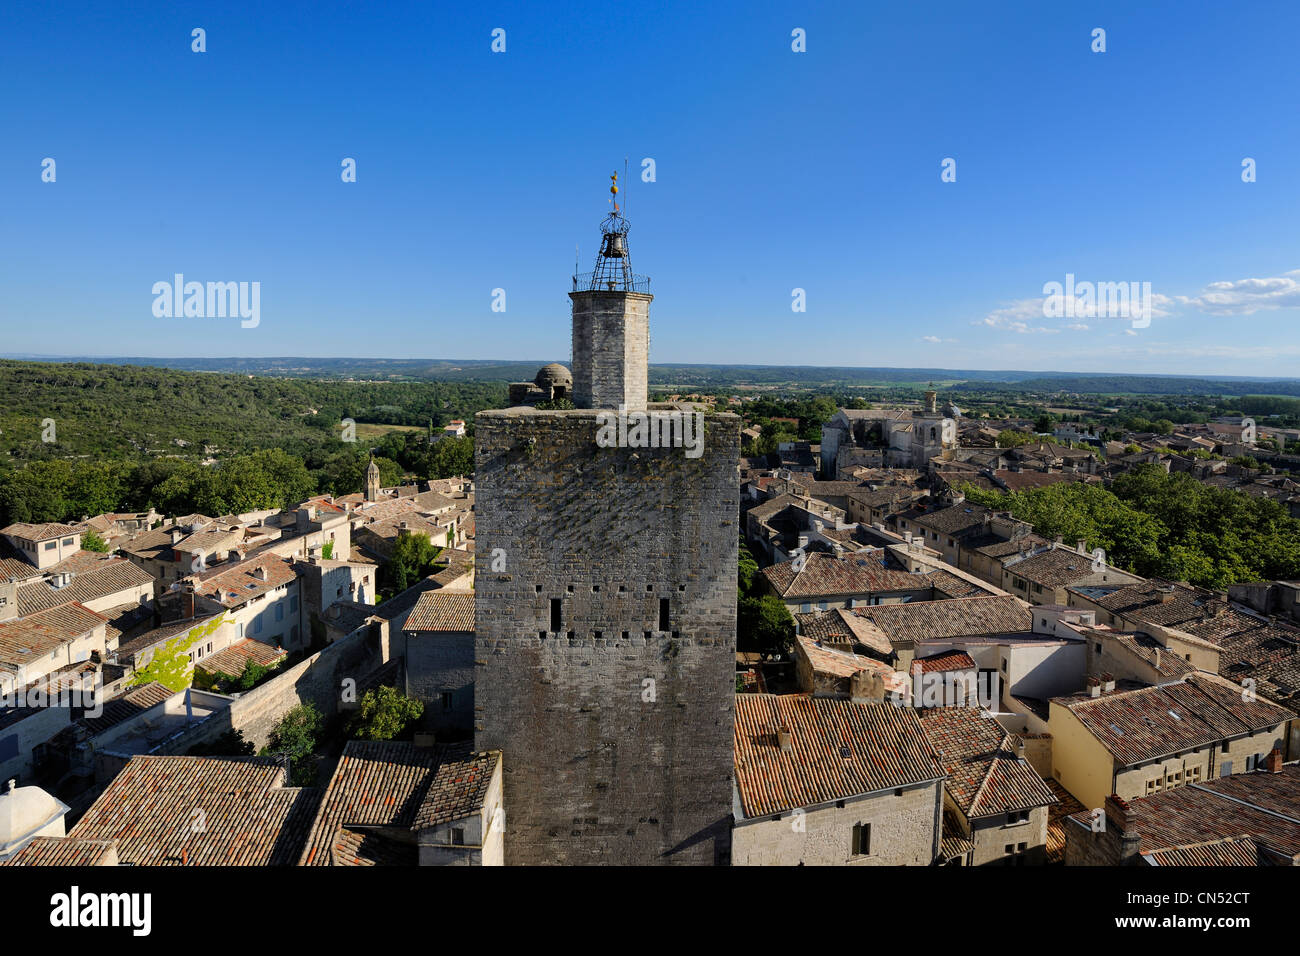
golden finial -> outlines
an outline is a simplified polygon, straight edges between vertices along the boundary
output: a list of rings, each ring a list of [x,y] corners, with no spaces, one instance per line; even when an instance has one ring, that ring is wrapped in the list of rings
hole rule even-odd
[[[611,176],[611,184],[610,191],[615,215],[619,214],[619,206],[616,199],[619,190],[617,183],[618,175],[615,171]]]

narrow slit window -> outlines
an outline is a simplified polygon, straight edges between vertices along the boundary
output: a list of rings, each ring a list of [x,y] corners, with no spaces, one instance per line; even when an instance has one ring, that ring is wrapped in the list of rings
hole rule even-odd
[[[550,628],[551,632],[558,632],[562,630],[562,601],[558,598],[552,598],[550,602]]]
[[[658,629],[661,631],[666,631],[670,630],[669,617],[669,600],[666,598],[661,598],[659,604],[659,625]]]

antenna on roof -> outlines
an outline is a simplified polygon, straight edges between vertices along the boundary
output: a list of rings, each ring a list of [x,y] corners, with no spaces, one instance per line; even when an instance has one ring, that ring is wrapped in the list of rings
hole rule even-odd
[[[291,772],[291,756],[289,750],[282,750],[276,752],[272,755],[284,769],[284,786],[290,786],[292,781]]]

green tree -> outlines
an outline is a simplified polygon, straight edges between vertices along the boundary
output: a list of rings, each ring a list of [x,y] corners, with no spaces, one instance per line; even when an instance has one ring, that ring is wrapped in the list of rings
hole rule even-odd
[[[316,776],[316,761],[312,758],[317,745],[317,737],[323,726],[322,716],[314,704],[309,701],[292,708],[283,716],[270,733],[267,746],[263,748],[262,754],[269,756],[287,756],[291,762],[291,776],[294,786],[310,786]]]
[[[755,579],[759,572],[759,567],[746,545],[742,542],[739,548],[738,569],[738,589],[741,597],[750,594]]]
[[[392,687],[382,686],[365,691],[359,703],[359,707],[349,722],[347,734],[350,738],[377,741],[398,739],[404,735],[424,713],[424,704]]]
[[[787,651],[794,645],[795,625],[792,615],[778,597],[768,594],[761,597],[746,597],[739,600],[738,607],[738,649],[773,654]]]
[[[997,446],[1001,448],[1013,448],[1030,442],[1034,440],[1034,436],[1015,430],[1008,429],[999,432],[997,440]]]
[[[81,548],[84,550],[99,553],[107,553],[109,550],[108,546],[101,536],[92,529],[88,529],[81,535]]]
[[[245,739],[241,730],[232,728],[226,731],[214,740],[194,745],[188,749],[187,756],[252,756],[256,752],[253,743]]]
[[[451,437],[441,439],[433,444],[425,477],[429,479],[438,479],[459,476],[468,476],[474,472],[474,446],[473,439],[467,436],[459,438]]]
[[[395,591],[402,591],[419,581],[433,570],[441,550],[431,543],[428,534],[418,533],[400,534],[395,542],[390,560],[383,570],[388,581]]]

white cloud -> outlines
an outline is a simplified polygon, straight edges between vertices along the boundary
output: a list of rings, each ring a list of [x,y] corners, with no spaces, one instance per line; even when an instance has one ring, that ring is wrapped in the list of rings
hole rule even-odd
[[[1249,315],[1261,310],[1300,307],[1300,270],[1292,270],[1279,277],[1265,278],[1249,278],[1209,283],[1200,295],[1192,297],[1175,297],[1179,303],[1212,315]]]

